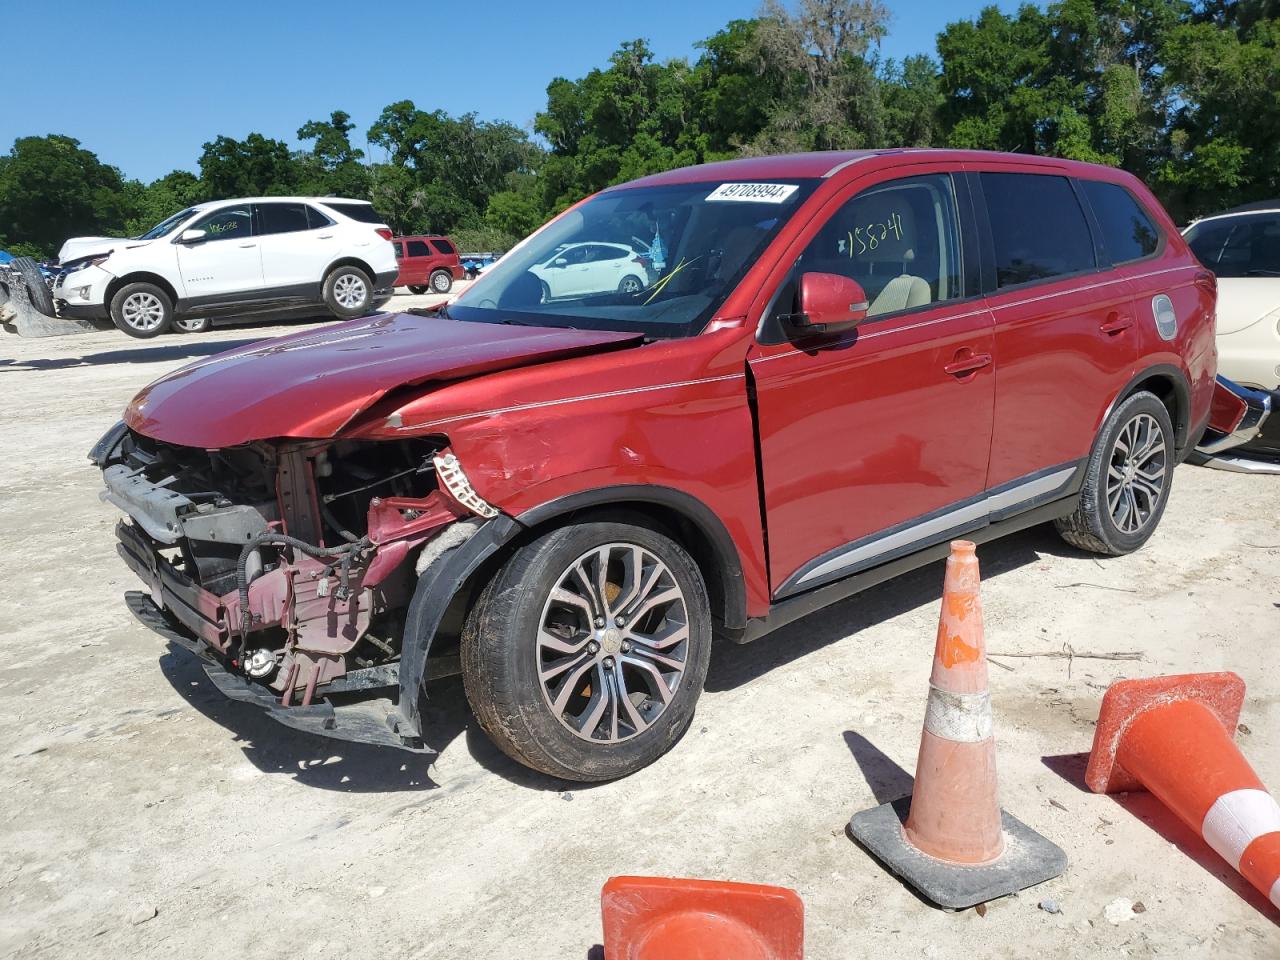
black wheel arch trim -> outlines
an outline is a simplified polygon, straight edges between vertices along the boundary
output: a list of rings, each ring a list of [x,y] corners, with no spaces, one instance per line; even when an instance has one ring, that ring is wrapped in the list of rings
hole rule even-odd
[[[1144,381],[1157,377],[1167,377],[1173,384],[1176,403],[1176,416],[1172,417],[1175,436],[1175,452],[1179,461],[1194,447],[1194,440],[1198,440],[1197,425],[1191,423],[1191,390],[1185,374],[1180,368],[1171,364],[1157,364],[1145,368],[1136,374],[1117,392],[1108,406],[1099,424],[1100,433],[1116,408]]]
[[[602,506],[647,503],[666,507],[693,524],[709,543],[721,573],[720,584],[723,591],[723,609],[712,613],[725,630],[739,631],[747,625],[745,579],[738,550],[725,525],[714,511],[699,499],[683,491],[660,485],[637,484],[611,486],[584,491],[553,500],[520,514],[516,519],[524,527],[534,527],[547,521],[590,508]]]

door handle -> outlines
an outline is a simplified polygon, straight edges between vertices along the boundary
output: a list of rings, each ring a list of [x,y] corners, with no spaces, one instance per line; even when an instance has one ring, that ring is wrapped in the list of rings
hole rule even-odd
[[[238,247],[247,249],[248,248],[253,248],[258,245],[255,243],[247,243],[241,244]]]
[[[961,377],[974,372],[992,363],[993,357],[989,354],[973,354],[968,352],[968,347],[958,352],[956,359],[943,366],[944,373],[954,376]]]
[[[1110,335],[1116,335],[1133,326],[1134,320],[1132,316],[1110,313],[1106,321],[1100,326],[1101,332]]]
[[[316,239],[331,239],[333,236],[333,234],[326,234],[322,235],[318,235]]]

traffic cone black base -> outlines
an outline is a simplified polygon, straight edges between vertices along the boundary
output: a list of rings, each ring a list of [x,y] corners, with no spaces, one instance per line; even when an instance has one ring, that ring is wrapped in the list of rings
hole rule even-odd
[[[1004,852],[989,864],[965,865],[935,859],[908,843],[904,833],[911,797],[904,798],[858,813],[849,821],[849,831],[857,841],[889,870],[931,902],[946,909],[959,910],[1013,893],[1060,875],[1067,868],[1067,857],[1062,849],[1005,811],[1001,811]]]

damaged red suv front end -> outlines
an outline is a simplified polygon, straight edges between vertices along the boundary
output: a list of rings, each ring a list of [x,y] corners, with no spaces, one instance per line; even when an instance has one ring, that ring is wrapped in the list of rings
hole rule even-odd
[[[116,525],[119,554],[150,590],[128,594],[128,605],[145,623],[199,656],[222,693],[261,706],[287,725],[335,737],[423,750],[415,693],[425,676],[455,672],[456,656],[428,666],[424,650],[405,649],[406,622],[419,576],[435,560],[498,517],[498,512],[475,493],[445,435],[412,436],[392,441],[347,439],[371,417],[381,423],[381,402],[396,391],[634,341],[627,334],[471,326],[411,315],[374,317],[319,334],[305,334],[248,348],[182,369],[148,386],[89,454],[105,478],[102,497],[128,515]],[[424,614],[438,621],[449,598]]]

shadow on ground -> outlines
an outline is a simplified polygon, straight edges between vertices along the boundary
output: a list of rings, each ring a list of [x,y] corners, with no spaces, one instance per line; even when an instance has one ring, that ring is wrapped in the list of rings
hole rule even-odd
[[[925,605],[941,603],[945,561],[940,560],[864,591],[788,625],[746,645],[719,644],[714,647],[706,688],[711,691],[730,690],[750,682],[777,667],[801,658],[873,625]],[[1026,565],[1038,562],[1042,554],[1065,556],[1086,556],[1062,542],[1051,525],[1042,525],[978,546],[983,581],[989,581]],[[932,636],[921,638],[923,644]]]
[[[315,788],[347,792],[427,791],[452,784],[434,779],[429,769],[433,757],[323,738],[285,727],[250,705],[228,700],[217,691],[193,657],[176,648],[160,659],[162,673],[189,704],[234,735],[247,758],[264,772],[284,774]],[[707,688],[711,692],[729,690],[756,680],[775,667],[796,660],[885,619],[940,600],[944,566],[941,561],[864,592],[747,645],[718,644],[713,653]],[[504,755],[476,724],[467,705],[460,677],[432,681],[424,690],[423,717],[426,740],[437,752],[464,748],[481,768],[527,789],[556,792],[589,790],[593,785],[564,781],[530,769]],[[988,580],[1038,560],[1041,553],[1070,553],[1050,527],[1032,529],[980,547],[983,577]],[[910,792],[911,777],[859,734],[848,732],[844,737],[880,803]]]

